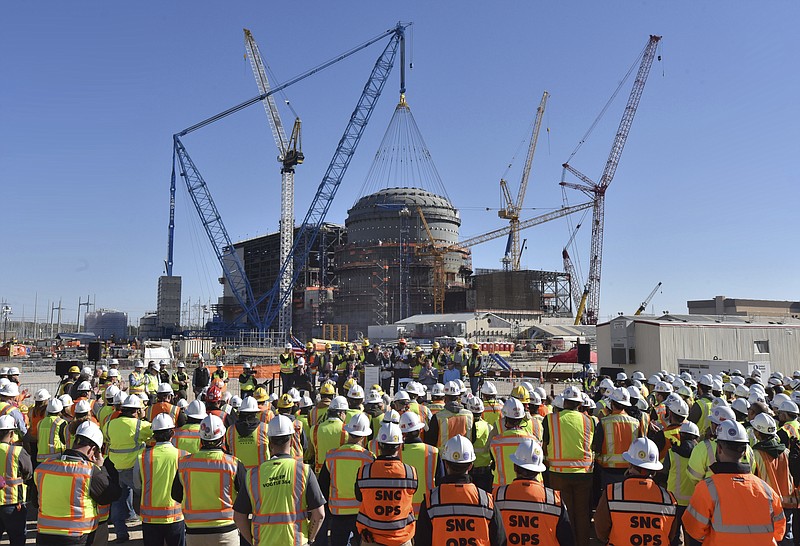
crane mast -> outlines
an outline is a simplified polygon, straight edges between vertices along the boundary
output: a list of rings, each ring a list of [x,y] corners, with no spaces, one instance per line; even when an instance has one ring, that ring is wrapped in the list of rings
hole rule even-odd
[[[638,71],[603,172],[597,183],[567,163],[563,164],[564,169],[577,177],[582,182],[578,183],[561,182],[562,186],[582,191],[593,199],[593,215],[589,272],[585,289],[576,316],[576,323],[596,324],[598,319],[603,245],[605,194],[614,177],[654,59],[661,36],[651,35],[643,51]]]
[[[658,282],[657,284],[647,297],[640,305],[634,314],[636,316],[641,315],[645,310],[659,289],[662,285],[662,282]]]
[[[519,218],[526,192],[531,169],[544,112],[549,93],[545,90],[537,110],[525,163],[516,200],[512,201],[510,192],[506,181],[501,179],[500,183],[506,206],[498,211],[498,217],[509,220],[510,230],[506,254],[503,259],[504,269],[518,270],[520,261],[520,235]]]
[[[294,178],[295,166],[303,162],[304,158],[302,151],[298,150],[301,124],[299,117],[295,119],[291,139],[287,139],[281,118],[272,94],[268,94],[271,89],[266,69],[258,46],[250,30],[243,28],[246,50],[260,93],[265,96],[262,100],[278,151],[277,159],[281,164],[281,188],[279,234],[279,251],[280,263],[286,263],[294,242]],[[292,289],[293,264],[289,263],[279,279],[282,304],[278,313],[278,332],[287,336],[292,332],[292,309],[290,293]]]

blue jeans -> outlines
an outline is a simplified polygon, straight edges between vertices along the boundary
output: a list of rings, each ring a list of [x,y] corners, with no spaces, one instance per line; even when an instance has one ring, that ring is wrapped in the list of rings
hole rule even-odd
[[[27,510],[26,503],[0,506],[0,539],[5,532],[9,535],[10,546],[24,546],[26,542]]]
[[[117,538],[128,539],[129,535],[125,521],[136,516],[133,510],[133,468],[119,471],[119,484],[122,490],[120,498],[113,502],[111,506],[109,521],[113,524]]]

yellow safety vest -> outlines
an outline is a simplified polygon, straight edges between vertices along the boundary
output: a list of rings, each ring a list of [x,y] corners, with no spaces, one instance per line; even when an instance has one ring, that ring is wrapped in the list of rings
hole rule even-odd
[[[59,434],[59,430],[62,424],[66,421],[58,415],[48,414],[39,424],[37,447],[37,461],[41,462],[51,458],[59,457],[66,447]]]
[[[39,494],[39,508],[37,522],[38,533],[68,536],[81,536],[93,532],[98,526],[97,505],[89,495],[91,476],[94,465],[82,459],[61,456],[61,458],[50,459],[40,463],[34,473],[35,481]]]
[[[138,461],[142,485],[141,508],[140,513],[143,523],[156,524],[168,524],[183,520],[183,516],[180,503],[173,500],[171,496],[172,483],[177,471],[179,458],[189,455],[188,453],[180,451],[168,442],[159,442],[152,449],[147,449],[139,455]]]
[[[97,420],[99,425],[102,430],[108,422],[115,410],[115,407],[110,403],[106,403],[100,410],[97,416]]]
[[[689,459],[687,473],[693,481],[694,486],[701,480],[710,477],[714,474],[710,469],[711,465],[716,462],[716,439],[708,439],[700,442],[693,448]],[[747,463],[751,465],[751,473],[752,471],[753,451],[749,444],[746,447],[744,458]]]
[[[787,432],[790,438],[795,438],[800,440],[800,423],[796,420],[792,420],[783,424],[781,428]]]
[[[689,458],[682,457],[670,449],[668,454],[670,465],[667,483],[667,490],[673,494],[679,506],[687,506],[696,486],[697,482],[692,479],[689,473]]]
[[[549,430],[549,442],[546,447],[546,459],[548,467],[551,472],[564,473],[588,473],[592,471],[593,463],[593,456],[591,448],[595,426],[594,421],[585,414],[572,410],[562,410],[557,413],[551,413],[546,416]]]
[[[475,452],[476,458],[473,465],[476,468],[490,467],[491,463],[491,456],[490,452],[489,439],[493,430],[492,426],[484,420],[477,420],[474,422],[475,434],[473,445]]]
[[[276,457],[249,472],[246,487],[253,509],[252,530],[254,546],[269,546],[288,545],[301,546],[307,542],[304,535],[307,507],[305,490],[310,470],[309,466],[293,458],[280,458]]]
[[[511,429],[505,431],[502,435],[493,437],[490,445],[491,453],[495,462],[495,468],[493,472],[493,486],[496,487],[510,483],[515,479],[516,475],[514,471],[514,463],[510,460],[510,456],[514,453],[521,442],[526,439],[536,439],[524,429]]]
[[[502,420],[502,416],[501,412],[502,408],[502,404],[493,399],[483,401],[485,409],[483,415],[483,419],[496,430],[498,429],[498,423]]]
[[[322,422],[326,418],[329,405],[322,405],[324,406],[317,405],[310,410],[309,415],[309,422],[310,428]],[[326,403],[329,404],[330,400]]]
[[[149,374],[145,374],[145,390],[147,394],[155,394],[158,388],[159,383],[159,379],[158,375],[154,376],[148,373]]]
[[[191,454],[197,453],[200,449],[201,442],[200,435],[200,423],[189,423],[175,430],[175,432],[170,442],[177,448]]]
[[[319,474],[323,467],[327,454],[345,444],[347,440],[347,434],[343,429],[343,424],[341,420],[332,416],[314,427],[311,435],[315,453],[315,473]]]
[[[201,450],[197,453],[178,459],[178,475],[184,489],[182,507],[185,523],[188,528],[215,528],[228,526],[233,523],[234,483],[238,465],[236,458],[219,450]]]
[[[139,454],[144,448],[146,442],[152,438],[152,432],[150,423],[142,420],[124,416],[108,421],[105,436],[109,446],[108,453],[109,458],[118,471],[133,468]]]
[[[711,410],[712,406],[712,402],[709,398],[701,397],[696,400],[696,404],[700,406],[701,411],[701,415],[697,423],[701,436],[704,434],[709,425],[709,417]]]
[[[231,426],[226,432],[226,440],[229,453],[240,460],[244,465],[247,471],[258,466],[269,459],[269,449],[267,431],[267,425],[263,423],[259,422],[257,426],[249,436],[242,436],[238,431],[235,426]]]
[[[345,444],[340,447],[329,452],[326,457],[325,464],[330,474],[330,497],[327,502],[332,515],[354,515],[358,514],[361,502],[355,497],[355,485],[357,476],[361,467],[374,461],[373,455],[366,448],[355,444]]]
[[[279,356],[280,368],[280,373],[289,374],[293,373],[295,369],[295,358],[294,353],[290,351],[288,354],[284,353]]]
[[[412,500],[415,516],[418,517],[422,502],[424,502],[425,496],[429,492],[435,487],[435,478],[437,466],[439,450],[435,447],[426,444],[422,442],[414,442],[416,443],[403,444],[400,454],[400,458],[403,463],[415,468],[417,470],[418,486],[413,496]]]
[[[4,461],[4,471],[3,476],[5,481],[5,485],[0,491],[0,506],[10,505],[14,505],[25,502],[26,498],[26,487],[23,480],[19,474],[19,457],[23,447],[5,443],[0,443],[0,461]]]

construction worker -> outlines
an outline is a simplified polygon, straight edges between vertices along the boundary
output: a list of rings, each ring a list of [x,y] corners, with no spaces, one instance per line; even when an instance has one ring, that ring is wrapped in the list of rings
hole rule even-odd
[[[160,383],[160,364],[154,361],[150,361],[144,376],[144,392],[147,396],[150,404],[155,402],[157,390]]]
[[[608,484],[621,482],[628,467],[623,455],[627,451],[634,439],[640,436],[640,424],[639,420],[627,414],[626,409],[631,406],[630,395],[626,388],[616,387],[609,397],[611,405],[611,413],[601,418],[595,433],[592,448],[598,455],[598,465],[600,469],[601,488],[605,489]]]
[[[0,461],[4,461],[3,485],[0,489],[0,539],[5,531],[8,535],[10,546],[23,546],[26,542],[27,514],[26,493],[27,489],[25,482],[33,476],[33,466],[30,455],[22,446],[15,446],[13,442],[17,424],[10,415],[2,415],[0,419]]]
[[[346,443],[328,452],[319,479],[320,488],[327,499],[331,517],[329,525],[331,533],[330,540],[331,546],[347,546],[351,533],[357,537],[356,520],[361,502],[355,497],[355,485],[357,477],[362,467],[374,461],[374,457],[365,447],[366,440],[372,433],[368,416],[363,413],[357,413],[349,420],[344,429],[348,436]]]
[[[157,387],[156,396],[156,402],[147,408],[147,420],[152,423],[156,416],[162,413],[167,413],[173,420],[177,426],[181,426],[185,424],[186,418],[177,406],[172,403],[174,399],[174,392],[172,386],[167,383],[162,383]]]
[[[7,415],[11,416],[14,420],[16,424],[15,441],[21,438],[27,434],[27,427],[25,418],[19,408],[19,404],[17,399],[20,395],[19,386],[15,383],[9,383],[0,387],[0,416]]]
[[[751,467],[752,473],[766,482],[776,492],[780,495],[782,507],[793,527],[798,524],[793,520],[797,517],[797,500],[794,495],[795,489],[792,476],[789,469],[789,449],[777,439],[777,422],[769,415],[763,412],[755,417],[751,423],[754,431],[757,442],[752,446],[753,456]],[[793,534],[794,529],[787,529],[787,535],[783,540],[793,539],[793,542],[798,542],[800,538],[794,539]]]
[[[446,354],[441,350],[441,346],[439,342],[434,341],[432,345],[432,349],[429,357],[431,361],[433,367],[437,373],[437,381],[439,381],[447,360],[448,358]]]
[[[481,385],[480,395],[484,405],[484,413],[483,417],[488,424],[494,428],[497,428],[498,423],[502,417],[502,410],[503,404],[497,400],[497,389],[493,382],[486,381]]]
[[[469,472],[476,457],[471,442],[463,436],[457,435],[447,441],[442,454],[446,473],[439,485],[427,494],[417,524],[414,546],[429,546],[447,544],[460,544],[482,546],[505,546],[507,542],[502,517],[491,496],[471,482]]]
[[[313,426],[323,421],[329,406],[336,393],[334,384],[327,381],[322,383],[320,389],[320,401],[309,411],[309,424],[313,429]]]
[[[62,417],[63,405],[59,398],[54,398],[48,401],[47,410],[47,414],[42,420],[39,425],[37,445],[37,461],[42,462],[49,459],[60,457],[66,447],[66,431],[67,421]]]
[[[80,424],[90,420],[96,424],[98,424],[92,415],[91,417],[91,409],[88,401],[84,399],[81,399],[73,406],[74,416],[73,420],[68,424],[65,430],[66,440],[64,444],[68,446],[73,443],[76,431]]]
[[[425,435],[425,442],[436,447],[441,450],[449,439],[460,434],[472,440],[473,417],[471,412],[462,406],[459,400],[462,392],[458,383],[452,381],[445,384],[445,407],[432,417]]]
[[[217,544],[227,546],[238,546],[239,538],[234,518],[233,506],[236,493],[244,491],[246,473],[243,463],[223,450],[225,427],[222,419],[215,415],[207,415],[200,424],[201,446],[199,452],[179,458],[177,475],[173,481],[171,495],[174,500],[181,503],[186,529],[186,546],[212,546]]]
[[[718,426],[713,475],[699,482],[682,517],[685,532],[694,539],[708,546],[721,545],[778,544],[784,536],[786,522],[779,495],[763,480],[750,473],[750,465],[743,459],[749,444],[749,438],[743,426],[732,419],[723,422]]]
[[[376,436],[379,455],[372,463],[362,466],[357,475],[355,494],[361,505],[355,522],[362,546],[410,546],[415,533],[416,523],[413,508],[413,498],[419,485],[416,469],[400,460],[400,452],[403,441],[402,432],[398,424],[384,422]]]
[[[696,482],[692,480],[688,474],[688,466],[691,453],[699,439],[699,430],[695,424],[690,421],[686,420],[679,427],[680,436],[673,440],[664,460],[663,473],[667,473],[667,489],[675,498],[677,503],[676,512],[676,518],[679,522],[679,526],[672,544],[683,544],[687,541],[682,539],[683,535],[683,527],[681,521],[682,516],[688,504],[695,486]]]
[[[430,393],[431,401],[427,405],[427,407],[431,413],[431,415],[435,415],[444,408],[444,400],[445,396],[444,389],[444,385],[441,383],[437,383],[431,388]]]
[[[420,431],[425,427],[418,415],[412,412],[406,412],[399,418],[399,424],[403,437],[403,443],[400,453],[400,458],[402,462],[416,469],[418,476],[418,487],[413,497],[412,502],[415,516],[418,516],[426,493],[434,488],[436,481],[444,474],[444,468],[439,457],[439,452],[437,448],[426,444],[420,439]]]
[[[106,387],[103,398],[105,402],[96,413],[96,417],[99,427],[103,430],[110,417],[116,410],[114,403],[114,399],[121,390],[116,386],[112,384]],[[99,404],[95,404],[95,408],[97,408]]]
[[[409,398],[409,410],[417,414],[425,426],[429,423],[432,417],[432,413],[430,411],[425,405],[420,403],[420,400],[424,400],[426,392],[422,384],[416,381],[412,381],[407,384],[406,388]]]
[[[570,400],[563,400],[563,409],[546,415],[543,425],[543,446],[549,471],[549,485],[561,493],[562,500],[571,516],[577,545],[589,544],[592,505],[593,457],[592,447],[595,431],[595,423],[589,416],[579,411],[582,402],[577,402],[571,395]]]
[[[300,460],[304,460],[304,450],[307,446],[307,439],[303,430],[302,423],[296,416],[296,402],[292,395],[286,391],[278,400],[278,414],[286,416],[292,423],[295,429],[295,434],[292,439],[292,451],[293,455]]]
[[[121,414],[118,418],[109,420],[103,433],[108,444],[108,457],[119,475],[119,483],[123,493],[111,506],[111,521],[114,525],[118,541],[125,541],[129,538],[128,530],[125,524],[126,520],[136,518],[133,509],[133,468],[140,452],[151,438],[152,434],[150,423],[143,420],[144,408],[141,398],[134,394],[126,397],[121,407]]]
[[[335,356],[332,351],[332,347],[330,343],[326,343],[324,352],[320,353],[317,358],[318,363],[317,367],[318,371],[320,384],[324,384],[326,381],[333,380],[336,367],[334,362]]]
[[[78,366],[71,366],[68,370],[67,376],[61,381],[57,390],[57,396],[60,396],[64,394],[68,394],[71,390],[76,381],[79,379],[81,370]]]
[[[267,425],[274,416],[273,412],[272,399],[267,393],[266,389],[262,386],[255,389],[253,396],[256,400],[261,411],[258,418]]]
[[[193,389],[195,398],[198,400],[203,389],[209,386],[211,381],[211,375],[209,371],[206,367],[202,357],[197,360],[197,366],[193,373]]]
[[[717,429],[723,422],[730,420],[735,421],[735,415],[729,406],[719,405],[713,409],[708,419],[709,425],[708,430],[713,436],[705,439],[699,443],[692,451],[689,462],[688,471],[690,478],[695,484],[705,478],[711,477],[713,472],[711,467],[715,461]],[[752,450],[748,444],[745,453],[745,458],[749,465],[753,458]],[[703,434],[701,429],[701,438]]]
[[[255,390],[258,386],[258,381],[255,375],[255,371],[250,362],[244,362],[242,372],[239,376],[240,391],[243,399],[252,395]]]
[[[627,451],[623,453],[623,459],[629,463],[629,467],[622,482],[608,484],[604,489],[595,513],[594,524],[597,538],[603,543],[613,544],[668,545],[676,534],[678,523],[676,516],[676,501],[672,494],[664,488],[656,484],[653,475],[664,467],[659,460],[658,448],[652,440],[642,437],[634,440]]]
[[[480,384],[483,379],[483,358],[480,345],[474,342],[471,346],[471,351],[466,363],[467,371],[470,383],[470,389],[473,395],[478,395],[480,388]]]
[[[453,363],[452,367],[448,365],[447,368],[457,370],[458,374],[460,375],[464,374],[469,355],[465,349],[462,341],[458,341],[455,348],[448,361]],[[446,384],[448,380],[444,377],[443,382]]]
[[[364,411],[370,418],[372,424],[371,426],[374,430],[378,430],[382,418],[385,411],[385,404],[382,395],[378,390],[372,389],[366,395],[364,406]]]
[[[187,417],[187,423],[175,430],[171,439],[171,443],[177,448],[190,454],[197,453],[200,449],[201,440],[200,433],[200,426],[203,419],[207,416],[203,403],[198,400],[194,400],[185,408],[184,412]]]
[[[798,422],[798,414],[800,411],[797,404],[790,400],[782,403],[777,412],[778,421],[780,422],[780,428],[777,433],[781,442],[788,447],[790,438],[794,438],[800,441],[800,422]]]
[[[410,367],[413,357],[411,351],[407,347],[407,343],[404,338],[400,338],[390,357],[391,362],[394,373],[395,383],[394,387],[395,391],[399,390],[401,383],[400,379],[407,379],[410,375]]]
[[[422,347],[418,345],[415,349],[411,362],[409,364],[411,370],[410,375],[413,381],[418,381],[420,377],[420,373],[422,369],[425,365],[426,356]]]
[[[216,362],[216,369],[211,378],[212,383],[217,383],[222,389],[229,381],[229,374],[224,368],[225,364],[222,360]]]
[[[473,415],[473,426],[472,435],[474,439],[473,447],[475,448],[476,459],[470,472],[471,477],[474,483],[480,488],[491,494],[493,477],[492,472],[492,458],[490,450],[490,440],[494,434],[494,428],[487,422],[483,418],[485,411],[484,402],[479,398],[474,396],[467,401],[467,408]]]
[[[269,459],[267,425],[259,420],[260,410],[256,401],[251,395],[243,400],[239,410],[239,417],[234,425],[228,428],[226,432],[226,441],[227,451],[242,462],[247,470],[255,468]]]
[[[698,425],[702,436],[706,431],[709,426],[709,417],[712,407],[712,398],[713,379],[710,374],[705,374],[700,377],[697,386],[697,397],[693,406],[691,407],[688,419]]]
[[[90,421],[84,423],[77,429],[75,443],[60,456],[41,462],[34,472],[35,485],[40,493],[38,514],[36,543],[43,546],[84,545],[92,542],[99,523],[98,506],[110,505],[122,492],[119,486],[110,479],[108,470],[103,467],[104,460],[102,455],[103,435],[98,426]]]
[[[221,407],[222,401],[222,389],[217,385],[213,383],[208,387],[205,393],[204,401],[205,405],[205,412],[208,414],[215,415],[224,421],[227,419],[227,415]]]
[[[320,527],[325,517],[324,506],[325,500],[315,476],[309,467],[292,455],[292,438],[294,434],[294,425],[285,415],[277,415],[268,423],[269,448],[272,458],[247,473],[246,489],[237,497],[233,508],[236,525],[243,539],[254,546],[272,546],[312,544],[316,541]]]
[[[138,502],[142,525],[143,540],[145,544],[176,546],[183,546],[185,542],[185,527],[181,505],[172,498],[171,493],[172,485],[178,469],[178,459],[189,454],[174,447],[171,442],[176,424],[168,413],[161,413],[152,420],[152,428],[155,445],[140,453],[134,466],[134,495]]]
[[[365,397],[364,389],[355,382],[348,390],[346,396],[347,396],[348,408],[346,415],[345,422],[349,422],[353,415],[363,412],[363,404]]]
[[[323,470],[326,457],[329,452],[343,445],[347,439],[347,434],[344,430],[345,418],[346,413],[349,407],[347,401],[344,397],[338,396],[331,401],[326,413],[326,419],[312,428],[311,435],[312,443],[315,455],[315,461],[314,470],[317,475]]]
[[[189,377],[185,370],[185,363],[180,360],[177,364],[177,370],[172,374],[170,379],[173,390],[177,395],[178,399],[188,399]]]
[[[522,422],[525,417],[525,409],[522,403],[516,398],[510,397],[505,402],[502,412],[504,423],[504,431],[493,436],[489,445],[491,457],[494,463],[493,480],[493,488],[512,482],[515,476],[510,456],[515,452],[519,444],[526,439],[536,439],[522,428]]]
[[[292,345],[288,342],[285,346],[284,351],[279,357],[281,386],[281,393],[287,393],[289,389],[293,388],[294,384],[294,377],[296,366],[296,356],[292,349]]]
[[[536,440],[527,439],[520,443],[516,450],[510,457],[516,476],[513,482],[496,488],[493,494],[495,505],[501,514],[508,543],[513,545],[528,544],[548,544],[564,546],[574,546],[575,542],[567,510],[563,504],[559,492],[544,486],[540,476],[546,469],[542,448]]]
[[[656,444],[659,449],[660,455],[660,459],[663,464],[668,452],[673,444],[679,443],[680,427],[685,422],[689,412],[689,408],[685,401],[678,395],[672,394],[667,399],[665,405],[666,411],[667,427],[657,430],[649,436]]]

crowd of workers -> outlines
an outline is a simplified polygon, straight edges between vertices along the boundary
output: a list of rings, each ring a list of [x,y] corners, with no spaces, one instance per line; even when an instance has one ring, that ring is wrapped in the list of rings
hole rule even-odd
[[[777,372],[763,381],[759,373],[693,377],[687,373],[597,377],[591,368],[581,386],[570,384],[558,395],[525,381],[515,385],[508,397],[499,397],[496,386],[486,378],[479,347],[419,355],[399,343],[386,356],[380,347],[340,351],[336,360],[309,347],[301,357],[288,347],[280,358],[282,387],[273,393],[246,364],[239,379],[241,396],[231,396],[223,363],[211,370],[200,360],[190,379],[183,363],[151,362],[137,362],[124,383],[114,360],[97,370],[72,368],[53,396],[43,388],[33,394],[34,405],[25,411],[19,369],[0,369],[0,459],[6,463],[0,490],[0,535],[7,532],[12,546],[25,544],[27,510],[37,510],[37,544],[106,546],[111,525],[118,544],[129,541],[128,523],[141,521],[145,546],[258,545],[381,546],[585,545],[593,533],[601,543],[614,545],[721,544],[796,544],[800,542],[798,504],[800,476],[800,370],[788,378]],[[363,385],[363,367],[378,366],[391,374],[379,384]],[[434,383],[422,381],[426,369],[433,369]]]

